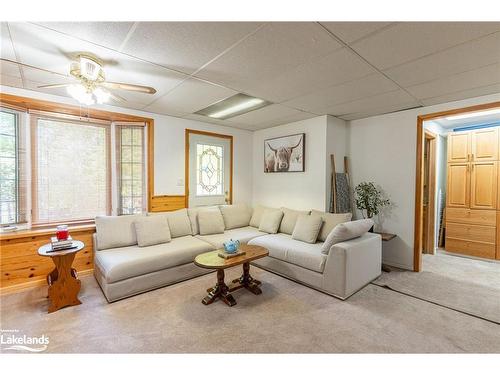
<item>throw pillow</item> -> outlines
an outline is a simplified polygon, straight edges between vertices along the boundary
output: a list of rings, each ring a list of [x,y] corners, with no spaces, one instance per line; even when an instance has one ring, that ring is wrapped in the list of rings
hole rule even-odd
[[[166,217],[162,215],[162,216],[157,215],[155,216],[149,216],[140,218],[134,222],[137,238],[137,242],[139,247],[149,246],[158,244],[170,242],[171,238],[170,230],[168,221]]]
[[[267,208],[268,210],[269,208],[263,206],[257,205],[253,210],[249,225],[255,227],[255,228],[259,228],[262,217],[262,216]]]
[[[230,229],[243,227],[248,226],[251,218],[251,213],[246,204],[236,204],[234,205],[223,205],[219,206],[221,214],[222,214],[225,226],[225,229]]]
[[[292,234],[293,239],[308,243],[315,243],[317,239],[320,230],[323,222],[321,216],[301,215],[297,218],[295,227]]]
[[[352,213],[344,213],[340,214],[321,212],[323,211],[312,210],[311,215],[319,216],[323,219],[323,223],[322,227],[318,236],[318,241],[326,241],[326,239],[330,233],[338,224],[350,221],[352,217]]]
[[[136,232],[134,227],[134,223],[138,218],[144,215],[124,215],[122,216],[99,216],[95,217],[97,245],[97,250],[101,250],[120,247],[131,246],[137,244]]]
[[[187,211],[191,226],[192,234],[192,235],[196,235],[199,234],[198,217],[198,208],[188,208]]]
[[[187,209],[183,208],[178,210],[164,213],[150,213],[147,215],[154,216],[163,216],[167,218],[172,238],[183,237],[181,236],[192,235],[191,223],[187,213]]]
[[[290,208],[280,207],[284,214],[280,225],[279,232],[291,235],[294,230],[299,215],[309,215],[311,211],[301,211],[289,209]]]
[[[264,212],[260,221],[259,230],[265,232],[272,234],[277,233],[284,213],[280,210],[269,209]]]
[[[347,241],[354,238],[359,237],[368,231],[374,225],[374,221],[371,219],[361,219],[363,220],[358,220],[342,223],[336,226],[334,229],[328,236],[322,247],[322,253],[328,254],[332,246],[338,243]]]
[[[200,235],[206,235],[224,233],[225,226],[224,225],[224,221],[221,213],[218,208],[210,208],[206,209],[199,209],[198,214],[198,222]]]

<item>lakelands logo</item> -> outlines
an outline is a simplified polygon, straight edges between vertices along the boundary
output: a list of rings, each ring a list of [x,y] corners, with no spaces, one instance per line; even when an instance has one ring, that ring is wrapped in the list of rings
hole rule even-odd
[[[18,330],[0,330],[0,345],[1,351],[19,351],[38,352],[42,352],[46,350],[48,346],[49,342],[49,337],[45,335],[37,336],[29,336],[24,334],[20,334]]]

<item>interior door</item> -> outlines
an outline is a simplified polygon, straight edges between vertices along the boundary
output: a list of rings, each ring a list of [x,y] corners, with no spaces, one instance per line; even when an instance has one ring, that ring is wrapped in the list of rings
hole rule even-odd
[[[447,206],[452,207],[469,208],[470,188],[470,182],[469,173],[470,163],[456,163],[454,164],[448,164],[447,187]]]
[[[458,132],[456,133],[450,133],[448,136],[448,162],[456,163],[457,162],[468,162],[470,153],[470,132]]]
[[[471,163],[471,198],[470,207],[478,209],[496,209],[497,203],[497,162],[479,162],[475,163]]]
[[[231,160],[232,154],[231,150],[232,144],[232,137],[214,136],[192,132],[188,134],[189,163],[188,202],[189,207],[225,204],[231,203]]]
[[[491,161],[498,160],[498,128],[487,128],[474,131],[471,135],[471,161]]]

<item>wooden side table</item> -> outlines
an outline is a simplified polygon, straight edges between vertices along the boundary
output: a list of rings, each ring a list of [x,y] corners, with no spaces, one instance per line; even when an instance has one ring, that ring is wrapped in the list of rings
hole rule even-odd
[[[72,306],[82,304],[78,298],[78,294],[81,288],[81,281],[78,279],[76,270],[72,266],[76,253],[84,248],[84,243],[80,241],[72,241],[75,248],[71,249],[51,252],[52,248],[51,244],[46,244],[38,249],[38,255],[43,256],[50,257],[54,263],[55,267],[47,276],[47,282],[49,286],[48,291],[48,296],[50,303],[47,313],[51,313],[67,306]]]
[[[393,239],[398,236],[396,234],[380,232],[373,232],[382,236],[382,241],[386,241],[385,242],[389,241]],[[391,272],[391,269],[387,266],[383,264],[382,265],[382,271],[387,272]]]

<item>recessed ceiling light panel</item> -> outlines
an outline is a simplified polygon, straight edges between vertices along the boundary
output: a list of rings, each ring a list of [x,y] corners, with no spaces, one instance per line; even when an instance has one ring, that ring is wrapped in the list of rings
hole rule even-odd
[[[445,117],[446,120],[450,121],[469,118],[484,116],[500,113],[500,107],[495,109],[473,112],[468,113],[449,116]]]
[[[203,115],[211,118],[223,120],[231,118],[269,105],[271,102],[244,94],[240,93],[222,100],[194,113],[196,114]]]

